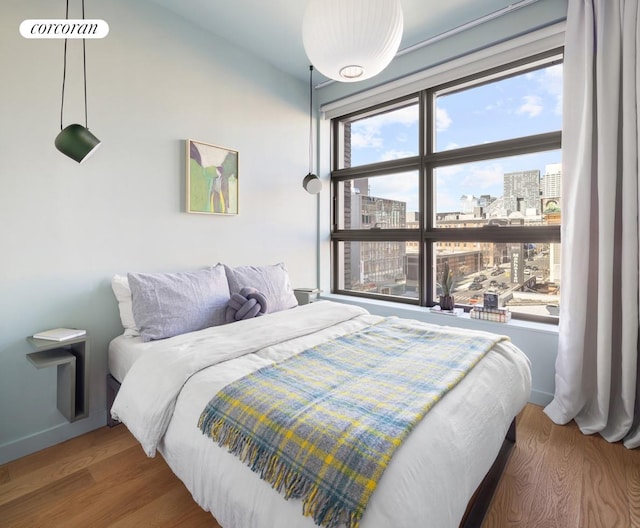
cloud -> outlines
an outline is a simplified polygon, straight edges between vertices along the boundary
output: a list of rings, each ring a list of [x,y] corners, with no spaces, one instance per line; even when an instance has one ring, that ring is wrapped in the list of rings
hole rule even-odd
[[[504,99],[499,99],[493,103],[485,105],[484,109],[486,113],[487,112],[491,112],[502,108],[506,105]]]
[[[541,113],[544,108],[542,104],[542,97],[535,95],[528,95],[523,97],[524,102],[516,111],[517,114],[525,114],[529,117],[536,117]]]
[[[438,107],[436,109],[436,129],[439,133],[448,129],[452,123],[452,120],[448,113],[446,109]]]
[[[556,103],[554,111],[557,115],[562,115],[563,97],[563,67],[561,63],[545,69],[542,83],[545,90],[556,99]]]
[[[370,195],[376,197],[389,199],[407,203],[407,211],[417,210],[418,206],[418,178],[416,172],[408,172],[406,173],[401,173],[385,176],[369,178]]]
[[[397,124],[408,126],[416,125],[418,122],[418,106],[415,104],[394,111],[381,114],[353,122],[351,129],[351,143],[353,147],[362,148],[382,148],[383,142],[382,132],[385,127],[390,125]]]
[[[457,165],[438,168],[436,171],[436,185],[438,196],[442,192],[450,192],[458,197],[463,194],[471,194],[476,195],[485,194],[487,191],[494,192],[502,187],[504,179],[505,168],[501,163],[493,162],[488,163],[487,162]]]
[[[383,144],[383,139],[380,134],[380,130],[370,127],[361,126],[356,128],[352,127],[351,144],[353,148],[380,148]]]
[[[549,95],[555,100],[554,113],[557,115],[562,115],[563,95],[563,64],[556,64],[541,70],[529,73],[527,78],[535,81],[543,92]]]
[[[471,192],[464,191],[468,194],[482,194],[482,191],[498,186],[502,187],[504,180],[505,168],[499,163],[488,163],[490,164],[472,165],[461,181],[460,189],[469,189]]]
[[[461,147],[461,145],[459,143],[455,142],[448,142],[445,146],[440,148],[438,145],[438,150],[442,150],[443,151],[457,149]]]
[[[381,156],[380,161],[387,161],[415,156],[417,155],[417,152],[408,151],[394,150],[389,150],[384,152]]]
[[[440,178],[449,178],[456,175],[460,173],[464,170],[464,165],[452,165],[448,166],[441,167],[436,169],[436,174],[438,178],[438,181],[440,181]]]
[[[438,194],[436,207],[438,212],[445,212],[458,211],[460,208],[460,199],[448,194],[440,193],[442,194]]]

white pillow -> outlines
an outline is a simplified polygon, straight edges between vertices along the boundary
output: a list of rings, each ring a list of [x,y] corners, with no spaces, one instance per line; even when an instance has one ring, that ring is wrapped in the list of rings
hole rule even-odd
[[[267,314],[295,307],[298,303],[292,288],[286,266],[282,263],[269,266],[241,266],[233,268],[226,265],[224,266],[231,294],[239,293],[241,289],[247,287],[254,288],[264,295],[268,301]]]
[[[112,279],[112,288],[115,296],[118,302],[119,311],[121,323],[124,329],[124,335],[127,336],[134,337],[139,335],[139,329],[136,324],[133,313],[132,302],[132,297],[127,276],[121,275],[114,275]]]
[[[230,295],[224,267],[220,265],[215,267],[192,271],[169,273],[127,273],[132,296],[133,313],[140,330],[140,335],[144,342],[166,338],[218,325],[225,324],[225,314]]]

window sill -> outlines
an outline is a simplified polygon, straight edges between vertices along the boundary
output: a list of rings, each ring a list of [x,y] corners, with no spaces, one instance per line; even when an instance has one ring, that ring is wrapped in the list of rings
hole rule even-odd
[[[455,316],[440,314],[431,312],[429,308],[389,301],[385,301],[329,293],[320,295],[319,300],[327,300],[360,306],[368,310],[373,314],[386,316],[395,315],[400,317],[417,319],[428,323],[462,327],[488,331],[496,333],[507,333],[511,330],[527,330],[555,335],[558,336],[558,325],[547,323],[536,322],[512,318],[509,322],[504,323],[481,320],[471,318],[468,312]]]

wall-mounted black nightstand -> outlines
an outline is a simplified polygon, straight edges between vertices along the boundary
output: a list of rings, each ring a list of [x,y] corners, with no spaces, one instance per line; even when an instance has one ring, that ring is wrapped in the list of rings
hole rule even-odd
[[[88,334],[81,337],[60,341],[45,340],[28,337],[27,340],[33,351],[26,356],[38,369],[57,366],[57,409],[71,422],[87,417],[89,413],[89,392],[88,388],[89,370],[89,351]]]

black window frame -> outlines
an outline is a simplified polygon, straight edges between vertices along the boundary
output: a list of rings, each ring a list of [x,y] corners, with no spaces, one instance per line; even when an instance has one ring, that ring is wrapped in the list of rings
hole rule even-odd
[[[563,62],[563,47],[553,49],[435,86],[426,87],[420,91],[333,118],[331,122],[331,289],[332,293],[429,307],[435,305],[435,243],[440,242],[486,242],[519,244],[534,243],[561,243],[561,225],[490,227],[439,228],[434,226],[435,212],[435,200],[430,189],[434,189],[434,171],[439,167],[553,150],[562,149],[562,130],[448,150],[434,151],[435,112],[430,111],[434,106],[435,94],[447,90],[455,91],[491,82],[498,78],[506,78]],[[349,180],[372,177],[408,171],[419,171],[419,228],[391,229],[340,229],[338,198],[340,183]],[[340,289],[339,244],[344,242],[417,242],[420,249],[418,256],[419,290],[417,299],[391,295]],[[350,167],[341,168],[343,147],[343,127],[346,123],[411,104],[417,99],[419,107],[419,152],[417,156]],[[558,317],[513,313],[514,318],[558,324]],[[466,311],[472,307],[464,305]]]

